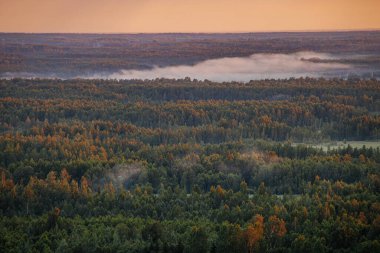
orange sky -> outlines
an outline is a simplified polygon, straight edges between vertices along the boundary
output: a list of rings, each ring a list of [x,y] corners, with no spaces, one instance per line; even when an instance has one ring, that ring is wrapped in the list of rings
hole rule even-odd
[[[0,0],[0,32],[76,32],[123,33],[156,32],[238,32],[312,30],[345,30],[380,29],[380,0]]]

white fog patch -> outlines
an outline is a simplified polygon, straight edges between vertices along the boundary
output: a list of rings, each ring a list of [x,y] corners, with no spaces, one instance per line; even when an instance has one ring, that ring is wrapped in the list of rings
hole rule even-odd
[[[25,78],[31,79],[36,78],[42,78],[53,79],[57,78],[66,79],[76,78],[89,79],[154,79],[158,78],[181,79],[188,77],[195,79],[204,80],[206,79],[219,82],[238,81],[247,82],[251,80],[272,79],[280,79],[304,77],[348,78],[349,74],[360,74],[369,72],[368,68],[363,69],[358,66],[334,62],[334,60],[345,59],[352,59],[356,55],[345,55],[335,56],[331,54],[312,52],[300,52],[291,54],[254,54],[248,57],[236,57],[215,59],[203,61],[191,66],[187,65],[183,65],[166,67],[160,67],[156,66],[149,70],[122,70],[112,73],[103,72],[89,73],[84,73],[78,76],[71,76],[64,73],[46,73],[12,72],[0,73],[0,79]]]
[[[112,181],[115,186],[119,186],[124,185],[126,181],[142,172],[144,168],[143,164],[136,162],[137,163],[123,164],[119,164],[114,166],[112,170],[107,172],[106,177],[109,181]]]
[[[243,57],[223,58],[203,61],[192,66],[187,66],[155,67],[150,70],[123,70],[107,76],[107,78],[116,79],[144,79],[167,78],[173,78],[178,79],[188,77],[202,80],[206,79],[214,81],[245,81],[261,79],[301,77],[316,77],[333,75],[339,77],[339,73],[352,67],[346,64],[327,62],[325,61],[336,59],[333,55],[313,52],[300,52],[291,54],[254,54],[248,57]],[[103,76],[95,76],[94,78],[105,77]]]

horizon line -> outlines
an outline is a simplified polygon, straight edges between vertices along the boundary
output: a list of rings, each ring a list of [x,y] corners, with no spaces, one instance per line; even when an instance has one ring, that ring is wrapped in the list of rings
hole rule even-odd
[[[142,34],[244,34],[267,33],[317,33],[340,32],[380,32],[380,28],[365,28],[361,29],[332,29],[300,30],[295,29],[293,30],[289,30],[255,31],[236,31],[214,32],[210,31],[200,32],[175,32],[177,31],[169,32],[13,32],[5,31],[7,32],[0,31],[0,34],[93,34],[114,35],[131,34],[135,35]]]

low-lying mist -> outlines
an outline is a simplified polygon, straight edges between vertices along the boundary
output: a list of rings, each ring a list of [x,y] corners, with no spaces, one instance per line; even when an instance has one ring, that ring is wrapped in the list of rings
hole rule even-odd
[[[22,78],[71,79],[75,78],[86,79],[154,79],[158,78],[181,79],[187,77],[200,80],[209,80],[219,82],[225,82],[234,81],[247,82],[251,80],[274,79],[283,79],[305,77],[310,77],[341,78],[346,79],[350,77],[373,78],[380,78],[380,66],[378,62],[371,62],[371,59],[364,55],[341,55],[313,52],[298,52],[290,54],[277,54],[273,53],[263,54],[256,54],[246,57],[236,57],[213,59],[203,61],[193,65],[163,66],[165,67],[155,66],[151,69],[146,69],[142,70],[138,69],[109,70],[88,72],[78,75],[57,71],[53,73],[8,72],[4,73],[0,73],[0,78],[10,79],[15,78]]]
[[[214,81],[246,81],[260,79],[273,79],[297,77],[317,77],[334,75],[337,77],[352,67],[346,64],[330,62],[336,58],[332,55],[322,53],[308,52],[299,52],[291,54],[254,54],[248,57],[238,57],[207,60],[191,66],[185,66],[155,67],[150,70],[123,70],[117,73],[111,74],[106,78],[123,79],[144,79],[167,78],[173,78],[177,79],[187,77],[203,80],[206,79]],[[104,76],[95,76],[92,78],[104,78]]]

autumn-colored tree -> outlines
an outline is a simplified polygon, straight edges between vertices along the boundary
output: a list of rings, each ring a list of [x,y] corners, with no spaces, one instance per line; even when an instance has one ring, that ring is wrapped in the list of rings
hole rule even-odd
[[[366,162],[366,158],[365,155],[361,154],[359,156],[359,160],[361,163],[365,163]]]
[[[269,217],[268,222],[270,236],[274,236],[280,238],[281,238],[287,233],[286,224],[284,220],[279,218],[275,215],[273,215]]]
[[[73,198],[77,198],[79,195],[79,189],[78,182],[76,180],[72,180],[70,185],[71,193],[73,197]]]
[[[105,184],[105,190],[110,199],[114,199],[115,197],[115,193],[116,191],[114,186],[112,182],[107,183],[109,184]]]
[[[55,187],[57,183],[57,179],[56,172],[54,171],[50,171],[47,176],[46,181],[51,187]]]
[[[324,206],[323,209],[323,213],[322,211],[324,218],[328,219],[326,218],[329,218],[331,215],[330,206],[328,201],[326,201]]]
[[[223,186],[218,185],[216,189],[216,194],[217,192],[218,197],[223,198],[225,194],[225,190],[221,187]]]
[[[82,176],[81,181],[81,192],[83,196],[88,197],[89,193],[90,189],[89,191],[89,184],[86,177],[84,176]]]
[[[66,193],[70,192],[70,176],[66,169],[65,168],[61,170],[60,177],[60,185],[63,191],[68,192]]]
[[[351,162],[352,160],[352,158],[350,154],[345,154],[343,157],[343,161],[347,162]]]
[[[100,147],[100,156],[101,160],[107,160],[108,158],[107,152],[104,147]]]
[[[263,239],[264,235],[264,217],[260,215],[256,215],[253,221],[253,222],[250,223],[245,231],[245,234],[246,242],[249,253],[255,252],[255,251],[259,246],[259,242]]]

